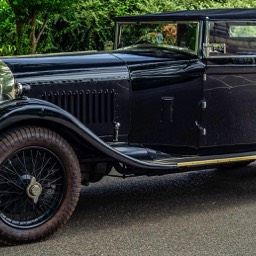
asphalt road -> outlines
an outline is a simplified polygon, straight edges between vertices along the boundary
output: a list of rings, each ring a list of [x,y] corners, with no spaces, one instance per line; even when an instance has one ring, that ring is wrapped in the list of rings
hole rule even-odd
[[[117,256],[121,255],[144,256],[155,255],[160,256],[213,255],[256,255],[256,163],[247,167],[233,170],[212,170],[171,175],[159,177],[144,177],[122,180],[107,177],[102,181],[89,187],[83,187],[79,204],[69,223],[47,242],[11,247],[0,247],[0,255],[27,255],[31,256],[46,255],[102,255]]]

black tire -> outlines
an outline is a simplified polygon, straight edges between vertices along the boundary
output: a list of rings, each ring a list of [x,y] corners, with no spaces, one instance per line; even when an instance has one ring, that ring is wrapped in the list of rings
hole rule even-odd
[[[58,134],[48,129],[37,127],[21,127],[7,132],[0,137],[0,241],[2,244],[13,245],[35,242],[45,240],[53,234],[69,220],[77,204],[80,193],[81,180],[79,163],[75,153],[69,144]]]

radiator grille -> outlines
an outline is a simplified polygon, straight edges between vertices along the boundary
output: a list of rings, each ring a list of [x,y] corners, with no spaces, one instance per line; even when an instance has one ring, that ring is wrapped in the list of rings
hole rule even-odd
[[[115,105],[115,90],[98,90],[100,91],[92,90],[68,91],[44,92],[41,97],[44,100],[52,103],[64,109],[69,112],[80,120],[84,123],[90,124],[97,123],[113,123],[114,119]]]

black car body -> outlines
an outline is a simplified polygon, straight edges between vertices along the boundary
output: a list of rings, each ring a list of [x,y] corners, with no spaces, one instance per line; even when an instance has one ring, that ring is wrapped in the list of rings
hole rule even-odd
[[[184,11],[138,16],[116,18],[115,50],[108,52],[80,53],[2,58],[0,68],[1,93],[0,114],[0,148],[1,152],[0,195],[0,241],[7,244],[16,244],[42,240],[48,237],[67,221],[76,206],[81,184],[88,184],[99,180],[110,172],[113,166],[124,177],[132,175],[159,175],[189,170],[232,165],[246,165],[256,159],[256,9],[220,9],[214,10]]]

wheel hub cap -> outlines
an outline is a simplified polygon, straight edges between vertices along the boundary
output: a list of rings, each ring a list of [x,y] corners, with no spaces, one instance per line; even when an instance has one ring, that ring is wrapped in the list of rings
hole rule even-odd
[[[37,182],[35,178],[33,177],[32,177],[28,186],[26,190],[27,191],[27,195],[31,198],[32,198],[34,203],[36,204],[37,203],[39,198],[41,194],[43,189],[42,188],[41,184]]]

